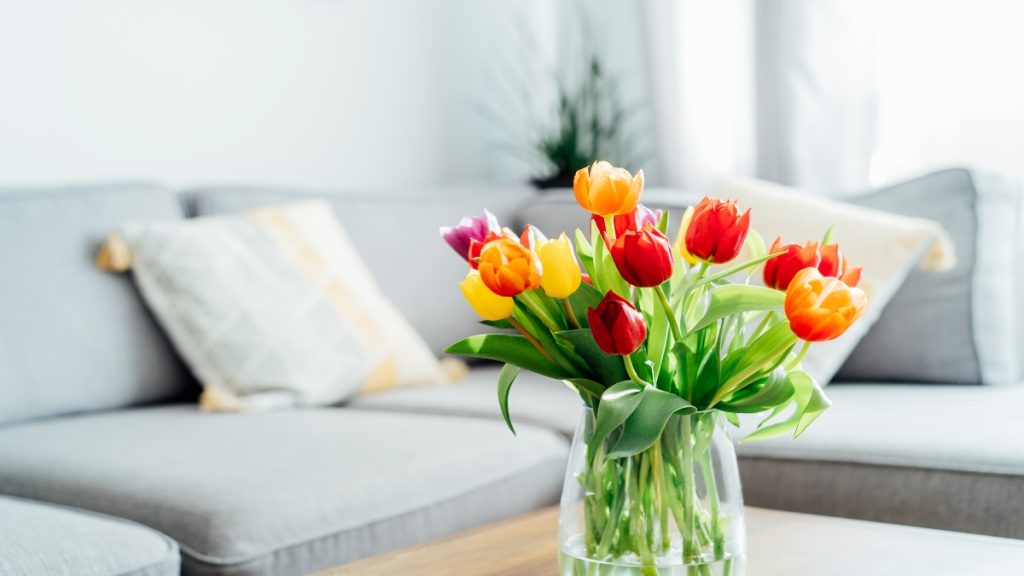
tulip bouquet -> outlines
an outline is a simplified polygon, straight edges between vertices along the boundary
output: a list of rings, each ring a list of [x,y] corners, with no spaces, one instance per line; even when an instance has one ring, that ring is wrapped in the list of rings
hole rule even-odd
[[[720,445],[714,438],[742,413],[766,413],[750,439],[800,433],[830,404],[822,389],[800,366],[810,343],[839,337],[860,315],[867,302],[857,285],[861,269],[849,267],[829,230],[821,243],[783,244],[780,238],[767,251],[761,237],[750,229],[751,211],[741,212],[734,202],[706,198],[686,211],[674,242],[666,236],[669,215],[639,205],[645,178],[601,161],[576,172],[573,189],[578,203],[593,215],[589,234],[577,229],[573,244],[565,233],[552,240],[530,225],[519,235],[501,226],[490,212],[441,230],[443,237],[469,264],[461,289],[472,308],[497,332],[472,336],[450,346],[449,353],[505,362],[497,383],[500,411],[514,433],[507,403],[510,389],[521,368],[562,381],[578,393],[586,409],[576,440],[580,454],[566,486],[580,493],[580,518],[567,520],[563,495],[563,555],[566,574],[602,573],[600,566],[629,565],[642,574],[658,574],[661,566],[684,566],[687,574],[738,574],[735,560],[742,556],[742,505],[728,509],[722,475],[736,474],[732,444]],[[760,269],[764,286],[750,281]],[[734,263],[746,246],[747,260]]]

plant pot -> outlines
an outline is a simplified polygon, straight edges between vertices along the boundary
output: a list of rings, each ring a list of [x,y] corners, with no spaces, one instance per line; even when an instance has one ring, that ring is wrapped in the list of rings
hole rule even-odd
[[[734,447],[724,416],[716,411],[671,417],[659,440],[642,453],[622,458],[608,458],[619,435],[615,430],[602,441],[593,443],[594,413],[589,408],[584,411],[574,436],[562,494],[559,528],[561,575],[568,576],[743,576],[745,569],[745,525],[740,479]]]
[[[536,188],[542,191],[555,189],[572,188],[575,172],[561,172],[550,176],[541,178],[534,178],[530,180],[531,184]]]

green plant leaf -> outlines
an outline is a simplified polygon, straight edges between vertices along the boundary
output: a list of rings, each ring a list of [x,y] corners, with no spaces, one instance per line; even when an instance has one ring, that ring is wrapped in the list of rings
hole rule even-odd
[[[749,345],[737,350],[725,358],[721,377],[724,381],[712,402],[714,405],[758,378],[761,373],[774,369],[780,359],[786,356],[798,339],[786,322],[780,322],[762,334]]]
[[[584,270],[592,279],[595,275],[594,256],[594,248],[587,239],[586,235],[578,228],[575,233],[575,243],[577,255]]]
[[[589,326],[587,312],[589,308],[596,308],[604,296],[598,289],[591,285],[586,283],[582,283],[579,287],[568,299],[577,320],[581,327],[585,328]]]
[[[505,364],[499,375],[498,382],[498,399],[501,412],[506,424],[514,436],[516,433],[510,417],[508,406],[508,401],[510,389],[520,371],[520,367],[512,364]]]
[[[599,382],[585,378],[570,378],[565,380],[567,382],[578,392],[587,392],[595,401],[599,401],[601,397],[606,389],[604,385]]]
[[[603,442],[612,431],[622,425],[638,406],[642,398],[640,393],[645,389],[631,380],[626,380],[618,383],[606,389],[601,397],[596,416],[596,420],[590,443],[595,446]]]
[[[622,458],[637,454],[647,449],[656,442],[664,430],[669,418],[675,414],[689,414],[697,411],[693,406],[677,395],[649,386],[641,390],[639,403],[624,422],[622,434],[608,454],[607,458]]]
[[[575,329],[556,333],[555,337],[569,348],[583,360],[594,379],[606,385],[611,385],[629,379],[620,356],[606,354],[599,347],[589,329]]]
[[[523,336],[508,334],[483,334],[469,337],[453,344],[446,349],[447,353],[476,358],[492,360],[513,364],[527,370],[552,378],[560,380],[575,376],[563,368],[554,363],[542,354]]]
[[[767,422],[782,412],[785,405],[779,406],[770,413],[759,425],[757,430],[744,438],[742,442],[762,440],[793,432],[794,438],[798,436],[823,412],[832,404],[814,379],[804,372],[799,370],[793,370],[786,376],[793,387],[794,392],[790,403],[795,406],[791,415],[782,421],[766,426]]]
[[[494,321],[488,320],[481,320],[480,323],[495,328],[499,329],[503,329],[514,330],[514,326],[510,323],[508,319],[503,319]]]
[[[785,371],[780,368],[777,368],[762,378],[729,397],[715,407],[719,410],[738,413],[759,413],[787,403],[794,394],[794,388]]]
[[[704,315],[690,332],[698,331],[723,318],[734,314],[755,311],[782,310],[785,302],[785,293],[768,288],[758,286],[739,284],[731,284],[718,287],[712,291],[710,304]]]

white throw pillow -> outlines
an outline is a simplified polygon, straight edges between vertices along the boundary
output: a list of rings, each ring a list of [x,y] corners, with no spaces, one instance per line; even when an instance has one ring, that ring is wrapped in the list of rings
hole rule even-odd
[[[124,225],[118,232],[131,253],[131,267],[144,299],[208,394],[204,396],[204,406],[211,409],[255,409],[334,404],[358,392],[368,371],[367,353],[362,349],[354,329],[330,305],[321,286],[311,285],[302,278],[284,251],[261,224],[242,215],[171,222]]]
[[[812,241],[819,241],[829,226],[835,226],[835,237],[850,265],[864,268],[860,286],[868,294],[869,304],[861,318],[842,336],[836,340],[815,344],[803,362],[805,370],[823,385],[827,384],[879,316],[914,266],[935,270],[949,269],[955,262],[955,255],[950,238],[938,223],[928,220],[902,216],[849,204],[763,181],[738,178],[720,183],[715,189],[714,196],[736,199],[744,209],[751,208],[751,227],[764,235],[769,246],[776,235],[781,235],[784,243]]]

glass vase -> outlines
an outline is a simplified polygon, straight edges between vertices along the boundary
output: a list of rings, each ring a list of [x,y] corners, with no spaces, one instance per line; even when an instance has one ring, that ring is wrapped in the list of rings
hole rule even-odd
[[[716,410],[671,418],[657,442],[637,455],[621,458],[608,458],[619,434],[615,431],[600,443],[593,443],[594,413],[588,408],[582,415],[574,436],[562,494],[559,528],[561,575],[568,576],[743,576],[745,570],[745,524],[740,479],[734,447],[724,416]]]

